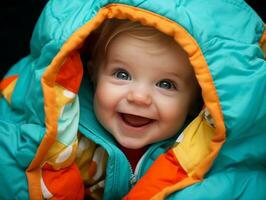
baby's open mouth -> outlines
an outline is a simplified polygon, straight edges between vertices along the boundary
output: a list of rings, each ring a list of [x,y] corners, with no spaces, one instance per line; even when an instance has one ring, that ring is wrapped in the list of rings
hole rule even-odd
[[[120,113],[122,120],[127,124],[134,127],[141,127],[149,124],[153,122],[155,120],[147,118],[135,115],[129,114]]]

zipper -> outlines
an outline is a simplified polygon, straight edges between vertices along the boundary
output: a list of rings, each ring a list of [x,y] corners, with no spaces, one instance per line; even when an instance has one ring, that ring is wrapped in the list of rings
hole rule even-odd
[[[136,184],[137,180],[135,173],[132,172],[132,166],[131,168],[130,166],[131,170],[132,174],[131,172],[131,176],[129,180],[129,189],[130,189]]]
[[[169,140],[152,145],[145,153],[144,153],[140,159],[137,164],[134,172],[133,173],[133,169],[129,161],[125,155],[124,155],[128,163],[129,167],[129,171],[128,190],[130,190],[136,183],[140,178],[141,174],[143,174],[143,163],[145,163],[145,162],[156,149],[164,144],[169,142]],[[86,129],[83,131],[87,131],[95,137],[95,140],[97,137],[98,143],[100,140],[100,145],[104,144],[103,148],[105,145],[105,149],[108,148],[113,152],[115,151],[115,150],[112,145],[107,142],[104,141],[106,140],[102,137],[98,135],[94,134],[94,132],[90,130],[87,126],[80,122],[79,125],[82,129]],[[115,192],[116,194],[120,193],[116,184],[112,184],[111,187],[111,191],[117,191]],[[118,164],[119,162],[117,158],[115,156],[113,162],[115,163],[114,165]],[[115,171],[114,174],[115,174],[119,173],[117,170],[117,173]],[[92,137],[91,139],[94,141]]]
[[[129,183],[129,185],[130,190],[136,183],[140,178],[141,174],[142,173],[138,173],[142,170],[142,165],[144,160],[150,156],[148,155],[151,155],[155,149],[161,145],[162,144],[159,144],[155,145],[151,147],[144,153],[140,159],[137,164],[134,173],[132,167],[128,159],[127,160],[130,167],[130,174],[131,172],[129,181],[128,185]]]
[[[130,177],[128,183],[128,188],[131,189],[136,183],[137,181],[136,176],[135,172],[136,174],[136,169],[133,173],[133,169],[127,157],[125,156],[127,160],[129,167],[130,167],[129,172],[130,175],[128,176]]]
[[[159,143],[153,145],[146,151],[137,164],[134,174],[135,176],[136,182],[140,179],[144,169],[142,168],[144,168],[143,163],[146,163],[147,160],[156,149],[164,145],[165,144],[169,143],[171,140],[170,138],[169,140],[163,141]]]

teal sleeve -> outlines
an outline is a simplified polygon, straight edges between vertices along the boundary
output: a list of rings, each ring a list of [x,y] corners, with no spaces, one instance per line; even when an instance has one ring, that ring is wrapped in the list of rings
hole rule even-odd
[[[258,166],[254,166],[254,170],[249,169],[244,166],[234,167],[216,174],[212,176],[208,177],[202,182],[196,184],[174,193],[166,199],[168,200],[184,199],[197,200],[213,200],[236,199],[247,200],[254,199],[261,200],[266,199],[266,194],[265,190],[266,182],[266,174],[265,170],[261,169],[261,171]]]
[[[44,129],[34,124],[29,124],[19,125],[0,121],[0,170],[0,199],[19,199],[23,200],[25,199],[29,199],[28,192],[28,186],[25,171],[34,157],[35,153],[44,133]]]

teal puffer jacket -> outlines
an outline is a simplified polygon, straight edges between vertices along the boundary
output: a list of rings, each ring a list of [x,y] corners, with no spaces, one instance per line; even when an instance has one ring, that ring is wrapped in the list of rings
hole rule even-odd
[[[104,199],[120,199],[132,189],[132,179],[140,179],[160,154],[164,153],[174,143],[180,132],[173,138],[151,146],[145,155],[136,176],[133,175],[127,160],[123,153],[117,148],[113,139],[100,125],[95,118],[92,107],[93,92],[81,65],[79,56],[85,40],[105,19],[120,18],[138,21],[143,24],[152,26],[174,38],[187,52],[202,91],[204,103],[210,114],[214,124],[213,134],[206,143],[208,151],[187,172],[189,177],[164,189],[154,195],[154,199],[266,199],[266,145],[266,65],[264,52],[266,48],[266,35],[264,23],[254,11],[242,0],[167,0],[63,0],[51,0],[47,4],[36,25],[31,40],[31,53],[13,66],[1,82],[0,113],[0,199],[42,199],[40,185],[41,168],[51,154],[51,149],[58,141],[66,147],[73,145],[77,139],[77,130],[87,137],[103,147],[108,153]],[[184,154],[195,156],[192,152],[193,144]],[[63,93],[68,99],[60,102]]]

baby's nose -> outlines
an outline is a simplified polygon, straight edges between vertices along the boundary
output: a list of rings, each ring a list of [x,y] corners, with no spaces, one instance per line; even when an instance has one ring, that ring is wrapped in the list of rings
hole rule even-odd
[[[127,100],[132,103],[139,105],[142,105],[147,106],[151,105],[152,101],[152,98],[149,91],[143,90],[136,90],[138,91],[134,90],[136,91],[130,91],[127,96]]]

